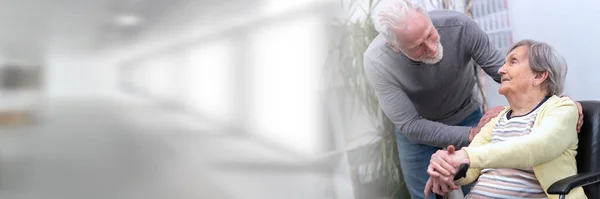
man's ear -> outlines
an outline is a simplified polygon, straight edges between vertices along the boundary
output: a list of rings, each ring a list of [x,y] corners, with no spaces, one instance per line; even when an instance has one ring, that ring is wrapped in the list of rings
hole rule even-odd
[[[548,77],[548,71],[543,71],[545,72],[540,72],[535,74],[534,82],[534,86],[535,84],[536,86],[542,84]]]

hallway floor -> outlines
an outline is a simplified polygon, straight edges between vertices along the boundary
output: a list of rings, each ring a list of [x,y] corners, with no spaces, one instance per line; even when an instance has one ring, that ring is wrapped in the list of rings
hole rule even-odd
[[[308,166],[284,151],[271,148],[261,142],[246,136],[236,135],[189,117],[159,109],[149,105],[131,104],[97,101],[64,101],[43,104],[33,124],[19,127],[0,127],[0,198],[5,199],[189,199],[207,198],[214,199],[253,199],[264,198],[309,199],[332,198],[330,172]]]

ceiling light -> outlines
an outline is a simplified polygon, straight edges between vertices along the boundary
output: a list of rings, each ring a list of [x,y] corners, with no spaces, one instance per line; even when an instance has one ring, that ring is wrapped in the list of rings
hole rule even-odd
[[[267,4],[263,7],[264,11],[268,13],[269,14],[280,14],[289,11],[303,8],[305,7],[320,2],[316,0],[300,0],[288,1],[276,0],[272,0],[267,2]]]
[[[124,14],[125,15],[120,15],[115,18],[115,21],[117,25],[124,26],[133,26],[138,25],[141,23],[142,19],[138,16],[134,15]]]

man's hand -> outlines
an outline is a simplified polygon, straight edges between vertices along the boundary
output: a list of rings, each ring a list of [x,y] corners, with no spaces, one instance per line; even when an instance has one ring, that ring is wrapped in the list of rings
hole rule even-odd
[[[581,103],[580,103],[576,101],[574,102],[576,103],[578,110],[578,121],[576,129],[578,133],[579,133],[583,124],[583,116]]]
[[[458,187],[452,180],[452,177],[448,178],[433,177],[430,177],[426,184],[426,186],[424,192],[425,198],[428,198],[429,195],[432,190],[435,194],[442,195],[443,195],[459,188]]]
[[[581,105],[582,104],[574,100],[567,95],[563,95],[560,97],[566,97],[574,101],[578,109],[578,120],[576,128],[577,133],[579,133],[583,124],[583,114],[582,112],[583,110]]]
[[[470,130],[469,137],[469,142],[471,142],[475,136],[475,135],[479,133],[481,129],[482,128],[492,119],[498,115],[504,108],[503,106],[497,106],[490,109],[484,114],[476,127],[474,127]]]
[[[472,128],[471,129],[469,133],[469,138],[468,136],[469,143],[473,141],[474,137],[479,133],[482,127],[477,126]]]

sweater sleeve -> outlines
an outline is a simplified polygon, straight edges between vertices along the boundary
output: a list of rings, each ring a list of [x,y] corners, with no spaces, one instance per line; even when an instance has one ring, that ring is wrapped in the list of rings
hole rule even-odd
[[[497,143],[491,143],[486,145],[469,147],[462,148],[468,153],[471,168],[527,168],[547,162],[557,157],[571,146],[577,144],[577,140],[576,126],[578,118],[578,111],[574,102],[567,98],[559,98],[556,103],[549,105],[549,107],[540,111],[541,117],[538,115],[539,124],[532,128],[531,133],[521,138]]]
[[[492,44],[488,37],[487,33],[482,30],[473,20],[467,17],[463,38],[466,39],[464,43],[468,53],[469,53],[474,61],[490,76],[497,82],[499,83],[501,77],[498,73],[499,68],[501,68],[504,63],[505,56]]]
[[[420,117],[414,106],[401,87],[392,83],[384,77],[378,69],[380,66],[375,62],[365,56],[364,61],[365,72],[369,81],[374,89],[381,107],[386,116],[393,122],[400,132],[407,136],[412,141],[441,148],[449,145],[453,145],[459,148],[469,144],[468,138],[471,127],[467,127],[446,125],[441,123],[428,120]]]

